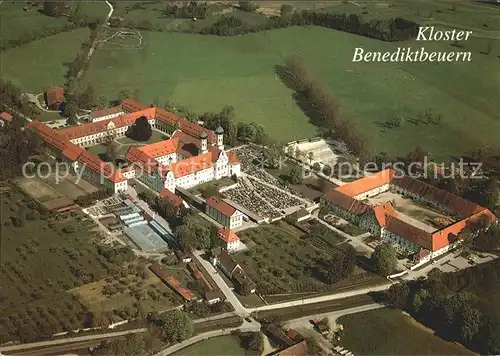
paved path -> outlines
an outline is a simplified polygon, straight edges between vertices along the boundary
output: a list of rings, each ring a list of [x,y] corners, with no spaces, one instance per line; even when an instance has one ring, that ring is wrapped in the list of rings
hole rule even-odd
[[[384,284],[367,288],[348,291],[339,293],[301,299],[293,301],[289,301],[250,308],[245,308],[238,299],[211,263],[200,256],[205,252],[197,251],[193,254],[198,261],[211,275],[215,282],[224,294],[226,298],[233,306],[235,314],[242,317],[245,317],[254,312],[259,311],[271,310],[283,308],[299,306],[340,299],[366,294],[370,292],[387,290],[392,284],[388,282]]]
[[[195,251],[194,256],[201,265],[208,271],[215,282],[219,288],[225,296],[228,302],[233,306],[235,314],[244,317],[248,316],[250,313],[241,303],[218,272],[210,262],[200,257],[206,252],[202,251]]]
[[[296,328],[300,326],[306,325],[310,325],[309,320],[313,317],[320,320],[326,317],[331,318],[335,320],[342,316],[352,314],[363,312],[376,309],[383,308],[384,306],[377,303],[372,303],[374,304],[369,304],[352,308],[319,314],[315,314],[314,316],[308,316],[295,319],[284,322],[285,326],[289,328]]]
[[[243,332],[256,332],[260,330],[261,326],[259,323],[255,322],[249,323],[245,321],[242,326],[231,328],[211,331],[197,335],[180,343],[174,345],[154,355],[155,356],[165,356],[180,350],[186,347],[196,343],[203,340],[210,338],[229,334],[234,331],[239,330]]]
[[[86,59],[84,63],[87,64],[91,58],[93,54],[98,42],[99,36],[96,36],[96,37],[89,50],[89,52]],[[114,8],[110,2],[106,1],[104,2],[109,6],[110,10],[106,18],[103,26],[107,27],[106,26],[106,25],[112,15],[114,11]],[[81,78],[80,77],[83,73],[85,66],[84,64],[77,75],[77,79]]]
[[[72,337],[54,340],[51,340],[33,343],[21,344],[5,346],[0,347],[0,352],[14,351],[19,350],[36,347],[40,347],[56,345],[69,343],[104,339],[136,333],[142,333],[147,331],[147,328],[138,328],[140,329],[135,329],[117,332],[76,337]]]

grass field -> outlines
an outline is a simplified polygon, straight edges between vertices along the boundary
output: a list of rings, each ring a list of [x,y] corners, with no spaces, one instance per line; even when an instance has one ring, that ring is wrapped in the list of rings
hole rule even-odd
[[[397,310],[385,308],[376,310],[344,316],[336,321],[344,326],[344,333],[339,343],[355,354],[386,355],[473,355],[471,351],[458,344],[447,342],[434,335],[432,330],[426,328],[408,316]]]
[[[43,2],[33,1],[32,4],[39,4],[39,6],[34,6],[18,0],[16,1],[3,1],[0,6],[0,20],[2,30],[0,36],[1,40],[6,42],[19,38],[25,33],[44,33],[48,29],[56,28],[59,29],[64,27],[68,22],[68,18],[64,16],[58,17],[51,17],[46,15],[41,12],[43,8]],[[109,11],[109,8],[104,1],[78,1],[83,16],[87,16],[90,22],[101,17],[103,20]],[[22,9],[26,7],[27,11]]]
[[[2,78],[6,80],[10,80],[14,85],[18,86],[24,91],[32,93],[42,93],[48,86],[55,85],[63,86],[65,80],[64,76],[67,70],[65,64],[73,60],[79,51],[83,42],[89,39],[89,29],[77,29],[70,32],[61,33],[51,37],[2,52],[1,57],[1,66]]]
[[[500,60],[494,56],[473,52],[472,62],[439,64],[431,63],[352,63],[355,47],[361,47],[368,51],[395,51],[398,45],[420,47],[420,43],[388,43],[324,28],[304,28],[292,28],[234,37],[222,37],[150,32],[143,31],[144,45],[142,49],[111,50],[104,45],[95,54],[87,78],[101,94],[113,99],[119,88],[141,89],[140,98],[148,103],[159,97],[160,102],[168,100],[197,112],[215,111],[227,104],[235,106],[236,120],[247,122],[253,121],[264,124],[270,137],[284,141],[314,135],[316,131],[292,98],[292,94],[275,75],[275,66],[282,63],[282,57],[293,52],[299,53],[313,70],[337,95],[346,111],[360,123],[372,142],[373,152],[385,151],[391,154],[405,153],[419,145],[430,151],[435,157],[444,158],[479,146],[498,143],[497,137],[500,130],[500,107],[495,99],[500,96],[500,77],[491,74],[500,72]],[[379,124],[398,113],[407,118],[415,117],[427,108],[445,117],[441,126],[416,125],[406,120],[400,128],[393,130],[382,129]],[[425,43],[426,51],[452,51],[457,49],[447,43]],[[477,38],[473,38],[464,45],[471,46]]]
[[[236,336],[230,335],[222,336],[205,340],[185,348],[173,354],[173,356],[191,355],[222,356],[230,356],[249,355],[253,354],[244,349],[240,344],[240,340]]]

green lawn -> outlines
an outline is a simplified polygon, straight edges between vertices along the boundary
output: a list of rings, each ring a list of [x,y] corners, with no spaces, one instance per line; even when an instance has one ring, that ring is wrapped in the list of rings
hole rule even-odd
[[[341,338],[340,344],[355,354],[376,355],[472,355],[471,351],[458,344],[447,342],[434,335],[432,330],[426,328],[398,310],[385,308],[366,312],[344,316],[336,321],[344,326],[344,334]]]
[[[187,347],[173,354],[173,356],[195,355],[212,356],[232,356],[247,355],[251,354],[242,347],[239,340],[236,336],[228,335],[208,339]]]
[[[97,91],[112,99],[121,88],[140,89],[141,99],[149,104],[157,97],[161,103],[168,100],[197,112],[215,111],[227,104],[235,106],[237,121],[262,123],[272,138],[283,140],[302,138],[314,135],[316,131],[295,102],[291,91],[275,76],[275,66],[282,64],[282,56],[296,51],[339,98],[343,107],[360,125],[370,138],[374,153],[384,151],[393,154],[405,153],[419,145],[430,151],[435,157],[442,158],[488,144],[496,144],[500,126],[500,108],[496,99],[500,94],[499,80],[490,73],[500,72],[500,61],[494,56],[473,52],[472,62],[439,64],[425,63],[352,63],[352,56],[356,47],[362,47],[367,51],[395,51],[398,46],[417,46],[417,43],[388,43],[350,34],[317,27],[300,28],[296,27],[234,37],[219,37],[142,31],[145,45],[143,49],[112,49],[104,45],[96,52],[86,78],[93,84]],[[406,120],[400,128],[393,130],[384,130],[377,124],[398,113],[409,119],[428,108],[444,115],[441,126],[416,125]],[[444,43],[426,43],[426,51],[451,51],[457,48]],[[465,46],[472,46],[478,39],[473,37]],[[483,43],[476,46],[480,51]]]
[[[88,40],[89,30],[84,28],[63,33],[18,47],[10,49],[1,53],[0,69],[3,79],[11,81],[14,85],[19,86],[21,90],[33,93],[42,93],[48,86],[55,85],[63,86],[65,80],[64,76],[67,70],[65,64],[73,60],[79,51],[83,42]]]
[[[2,41],[8,41],[20,38],[24,33],[45,33],[47,29],[52,29],[54,28],[61,29],[69,23],[68,18],[64,16],[58,17],[51,17],[46,15],[42,12],[43,8],[43,2],[39,1],[33,1],[29,4],[23,1],[15,0],[17,1],[3,1],[0,7],[0,14],[1,32],[0,37]],[[109,13],[109,8],[104,1],[93,1],[83,0],[77,2],[80,6],[82,16],[87,16],[89,21],[93,21],[98,18],[103,19]],[[31,4],[38,4],[36,7]],[[27,11],[23,10],[26,6]]]

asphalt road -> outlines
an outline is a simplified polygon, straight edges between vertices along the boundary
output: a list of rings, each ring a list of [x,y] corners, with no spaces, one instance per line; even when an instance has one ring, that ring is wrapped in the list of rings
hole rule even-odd
[[[128,334],[139,333],[147,332],[148,328],[140,328],[138,329],[128,330],[124,331],[101,334],[97,334],[78,337],[72,337],[54,340],[43,341],[41,342],[20,344],[5,346],[0,347],[0,352],[4,352],[20,350],[31,348],[58,345],[76,342],[81,342],[95,340],[105,339],[120,336],[124,336]]]
[[[260,323],[254,321],[250,323],[244,321],[244,324],[240,326],[232,328],[211,331],[197,335],[180,343],[174,345],[168,348],[163,350],[154,356],[165,356],[180,350],[186,347],[196,343],[203,340],[210,338],[229,334],[233,331],[237,330],[241,330],[243,332],[255,332],[259,331],[261,327]]]

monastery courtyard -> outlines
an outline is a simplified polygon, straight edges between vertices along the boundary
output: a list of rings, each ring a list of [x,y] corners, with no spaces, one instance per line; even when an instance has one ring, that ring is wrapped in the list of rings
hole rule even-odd
[[[433,232],[456,221],[456,220],[451,217],[408,198],[406,198],[399,194],[389,191],[387,191],[370,198],[366,200],[367,203],[373,206],[384,203],[389,201],[393,203],[395,209],[398,213],[399,218],[416,227],[428,232]]]

